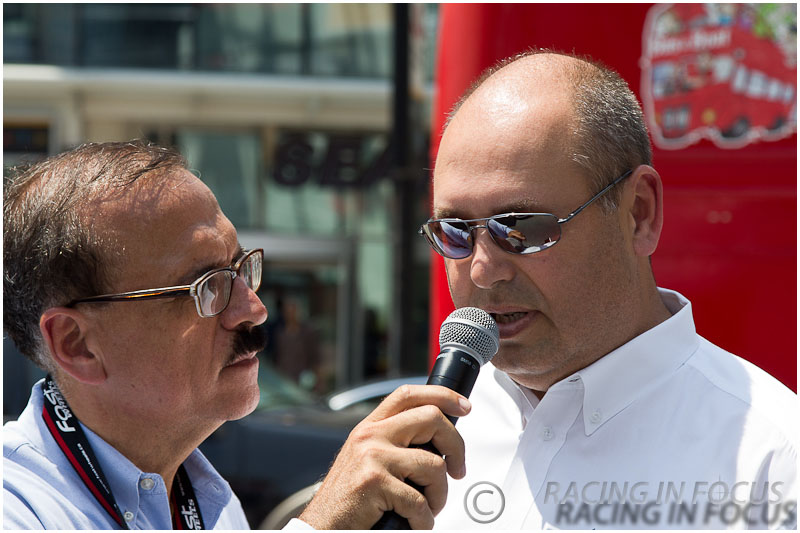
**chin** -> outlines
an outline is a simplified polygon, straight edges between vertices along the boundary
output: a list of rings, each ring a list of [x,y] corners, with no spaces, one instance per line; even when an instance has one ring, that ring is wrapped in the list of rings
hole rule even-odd
[[[522,386],[536,390],[546,390],[551,382],[551,374],[554,374],[552,367],[542,367],[531,351],[505,350],[501,348],[500,352],[492,359],[492,363],[495,367],[509,375],[513,380]]]
[[[227,407],[224,420],[234,420],[239,419],[253,412],[259,404],[260,398],[260,393],[256,371],[253,376],[249,376],[245,379],[240,379],[235,382],[226,384],[226,391],[220,395],[225,398],[224,403]]]
[[[491,361],[495,367],[507,373],[512,374],[524,373],[532,370],[535,363],[534,357],[531,350],[517,343],[513,343],[501,341],[501,346],[498,352]]]
[[[253,394],[245,394],[249,391],[241,391],[239,398],[234,399],[230,404],[230,410],[224,418],[227,420],[238,420],[248,415],[254,411],[258,405],[260,398],[260,396],[257,385]]]

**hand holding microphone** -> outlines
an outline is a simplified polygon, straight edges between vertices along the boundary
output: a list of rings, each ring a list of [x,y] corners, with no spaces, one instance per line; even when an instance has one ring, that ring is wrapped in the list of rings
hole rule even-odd
[[[497,326],[488,314],[478,308],[461,308],[453,312],[442,325],[440,333],[440,354],[425,386],[403,386],[391,394],[351,432],[319,490],[300,518],[317,529],[364,529],[374,525],[381,529],[424,529],[433,527],[433,518],[444,506],[447,493],[446,473],[457,479],[465,475],[463,442],[453,425],[457,418],[468,413],[470,408],[466,396],[471,392],[480,367],[493,357],[499,345]],[[432,453],[421,447],[429,442],[438,453]]]

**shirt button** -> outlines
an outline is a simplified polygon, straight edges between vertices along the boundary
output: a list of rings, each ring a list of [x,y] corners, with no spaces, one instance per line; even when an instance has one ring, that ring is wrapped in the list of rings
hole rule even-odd
[[[134,514],[131,512],[130,511],[126,511],[123,516],[125,521],[128,522],[132,521],[134,518]]]
[[[155,481],[151,478],[143,478],[140,482],[140,487],[144,490],[152,490],[155,485]]]
[[[601,411],[598,409],[596,410],[595,410],[590,419],[592,423],[596,424],[600,422],[602,419],[602,415]]]
[[[546,426],[542,431],[542,439],[546,441],[552,439],[553,437],[553,432],[551,428],[552,427]]]

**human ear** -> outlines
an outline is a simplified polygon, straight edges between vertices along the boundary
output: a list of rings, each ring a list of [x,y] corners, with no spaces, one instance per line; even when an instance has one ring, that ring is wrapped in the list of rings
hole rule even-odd
[[[87,335],[89,331],[89,319],[78,311],[74,309],[63,307],[54,307],[46,310],[40,318],[39,326],[44,340],[50,352],[52,360],[62,370],[78,381],[87,384],[98,384],[105,380],[106,374],[102,359],[90,350],[87,340]]]
[[[657,247],[663,225],[663,190],[660,176],[654,168],[646,165],[641,165],[634,170],[630,179],[629,188],[633,197],[630,206],[630,222],[632,230],[632,241],[634,252],[641,257],[649,257],[654,253]]]

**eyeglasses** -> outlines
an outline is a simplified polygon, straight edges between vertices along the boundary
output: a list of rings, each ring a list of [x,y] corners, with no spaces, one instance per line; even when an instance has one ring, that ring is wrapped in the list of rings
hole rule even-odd
[[[489,217],[465,220],[453,218],[431,220],[420,227],[419,234],[424,236],[434,251],[446,258],[453,259],[464,259],[472,254],[474,244],[473,233],[476,229],[485,228],[493,241],[504,251],[514,254],[532,254],[546,249],[556,244],[561,239],[561,225],[569,221],[612,188],[630,175],[633,171],[628,171],[605,187],[588,201],[562,219],[550,213],[512,213],[500,214]]]
[[[243,255],[233,266],[214,269],[204,274],[189,285],[140,290],[128,292],[102,295],[74,300],[67,305],[67,308],[79,303],[87,303],[121,301],[135,301],[178,297],[187,293],[195,300],[196,308],[200,317],[214,317],[223,312],[229,304],[234,280],[240,276],[251,290],[255,292],[259,289],[261,283],[263,262],[263,249],[255,249],[250,251],[243,251]]]

